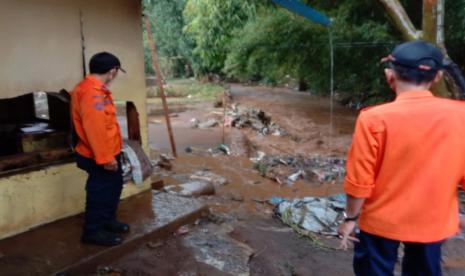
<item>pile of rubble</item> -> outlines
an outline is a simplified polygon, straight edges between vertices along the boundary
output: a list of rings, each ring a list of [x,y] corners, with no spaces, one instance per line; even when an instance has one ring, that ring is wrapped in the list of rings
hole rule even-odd
[[[292,185],[297,179],[302,178],[307,182],[330,183],[334,183],[342,181],[345,175],[346,160],[341,158],[314,156],[310,157],[298,156],[267,156],[262,152],[258,152],[256,157],[250,159],[255,165],[255,169],[259,171],[262,176],[276,181],[281,184],[285,184]]]
[[[286,131],[277,124],[271,120],[271,117],[267,115],[264,111],[258,109],[250,108],[241,108],[237,105],[233,105],[232,109],[229,113],[232,128],[233,127],[240,128],[251,128],[261,134],[265,136],[269,135],[278,136],[285,136],[287,135]]]
[[[238,104],[234,104],[227,113],[224,122],[225,126],[231,126],[239,129],[246,128],[251,128],[260,134],[266,136],[270,135],[277,136],[288,136],[287,132],[276,123],[272,121],[270,116],[266,114],[263,110],[253,108],[239,107]],[[216,127],[223,124],[223,120],[212,118],[202,122],[195,118],[192,118],[190,122],[192,128],[197,128],[204,129]]]

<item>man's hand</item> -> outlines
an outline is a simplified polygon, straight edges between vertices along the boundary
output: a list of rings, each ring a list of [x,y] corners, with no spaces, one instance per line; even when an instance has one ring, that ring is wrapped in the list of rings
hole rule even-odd
[[[347,250],[349,245],[349,241],[353,241],[358,242],[360,241],[354,236],[355,232],[354,232],[356,224],[356,222],[354,221],[346,221],[348,222],[343,222],[338,228],[338,235],[339,233],[341,240],[342,238],[339,249]]]
[[[105,170],[112,171],[116,172],[118,169],[118,164],[116,160],[114,160],[110,162],[103,165]]]

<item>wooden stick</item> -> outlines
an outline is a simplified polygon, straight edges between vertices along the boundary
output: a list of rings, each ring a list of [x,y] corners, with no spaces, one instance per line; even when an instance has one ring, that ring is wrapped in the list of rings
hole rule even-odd
[[[222,144],[225,145],[225,135],[226,117],[226,91],[223,91],[222,103],[223,107],[223,122],[222,139]]]
[[[148,37],[148,41],[152,59],[152,67],[156,74],[156,79],[158,87],[159,88],[164,110],[170,142],[172,151],[173,157],[177,158],[177,152],[175,143],[171,124],[169,115],[169,111],[167,102],[166,97],[163,86],[163,77],[160,68],[158,60],[157,50],[155,40],[153,36],[152,30],[151,23],[148,17],[144,15],[145,26],[146,24],[146,29]]]

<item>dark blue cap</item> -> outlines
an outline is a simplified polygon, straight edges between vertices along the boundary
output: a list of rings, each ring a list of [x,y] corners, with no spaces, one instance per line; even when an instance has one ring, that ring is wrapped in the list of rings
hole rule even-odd
[[[382,62],[391,62],[392,64],[419,70],[435,72],[443,68],[443,64],[444,56],[439,48],[432,44],[421,40],[417,40],[415,41],[407,42],[399,45],[394,49],[390,55],[382,59]]]
[[[106,52],[102,52],[94,55],[91,59],[89,63],[89,68],[91,73],[102,74],[104,74],[111,70],[115,68],[120,70],[125,73],[127,72],[125,70],[121,68],[121,64],[119,59],[114,55],[110,53]]]

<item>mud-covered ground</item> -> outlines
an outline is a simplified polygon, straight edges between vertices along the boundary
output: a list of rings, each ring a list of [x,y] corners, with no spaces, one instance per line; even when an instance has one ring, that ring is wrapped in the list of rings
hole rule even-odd
[[[160,170],[159,176],[167,185],[183,183],[194,173],[200,170],[208,170],[227,179],[228,184],[217,186],[215,195],[199,197],[210,205],[211,215],[181,229],[167,240],[150,242],[114,261],[110,264],[118,274],[131,275],[352,275],[351,261],[353,252],[337,250],[338,242],[336,237],[315,236],[311,239],[301,236],[273,216],[273,207],[266,202],[272,197],[299,198],[307,196],[325,196],[342,192],[341,183],[324,184],[300,179],[291,185],[283,185],[260,175],[250,160],[259,150],[268,155],[315,155],[345,157],[349,146],[356,116],[354,111],[335,105],[333,117],[333,128],[330,132],[329,100],[284,89],[232,85],[230,104],[260,109],[289,134],[283,137],[270,135],[264,136],[249,128],[243,129],[226,128],[224,140],[232,151],[232,156],[208,154],[205,149],[216,148],[223,140],[222,126],[204,129],[192,129],[191,119],[205,120],[222,117],[223,108],[214,108],[210,102],[181,108],[182,112],[175,113],[172,118],[179,155],[170,171]],[[465,242],[462,237],[457,237],[445,246],[444,275],[465,275]],[[170,149],[162,117],[150,117],[150,144],[154,158]],[[195,149],[190,155],[183,151],[188,147]]]

